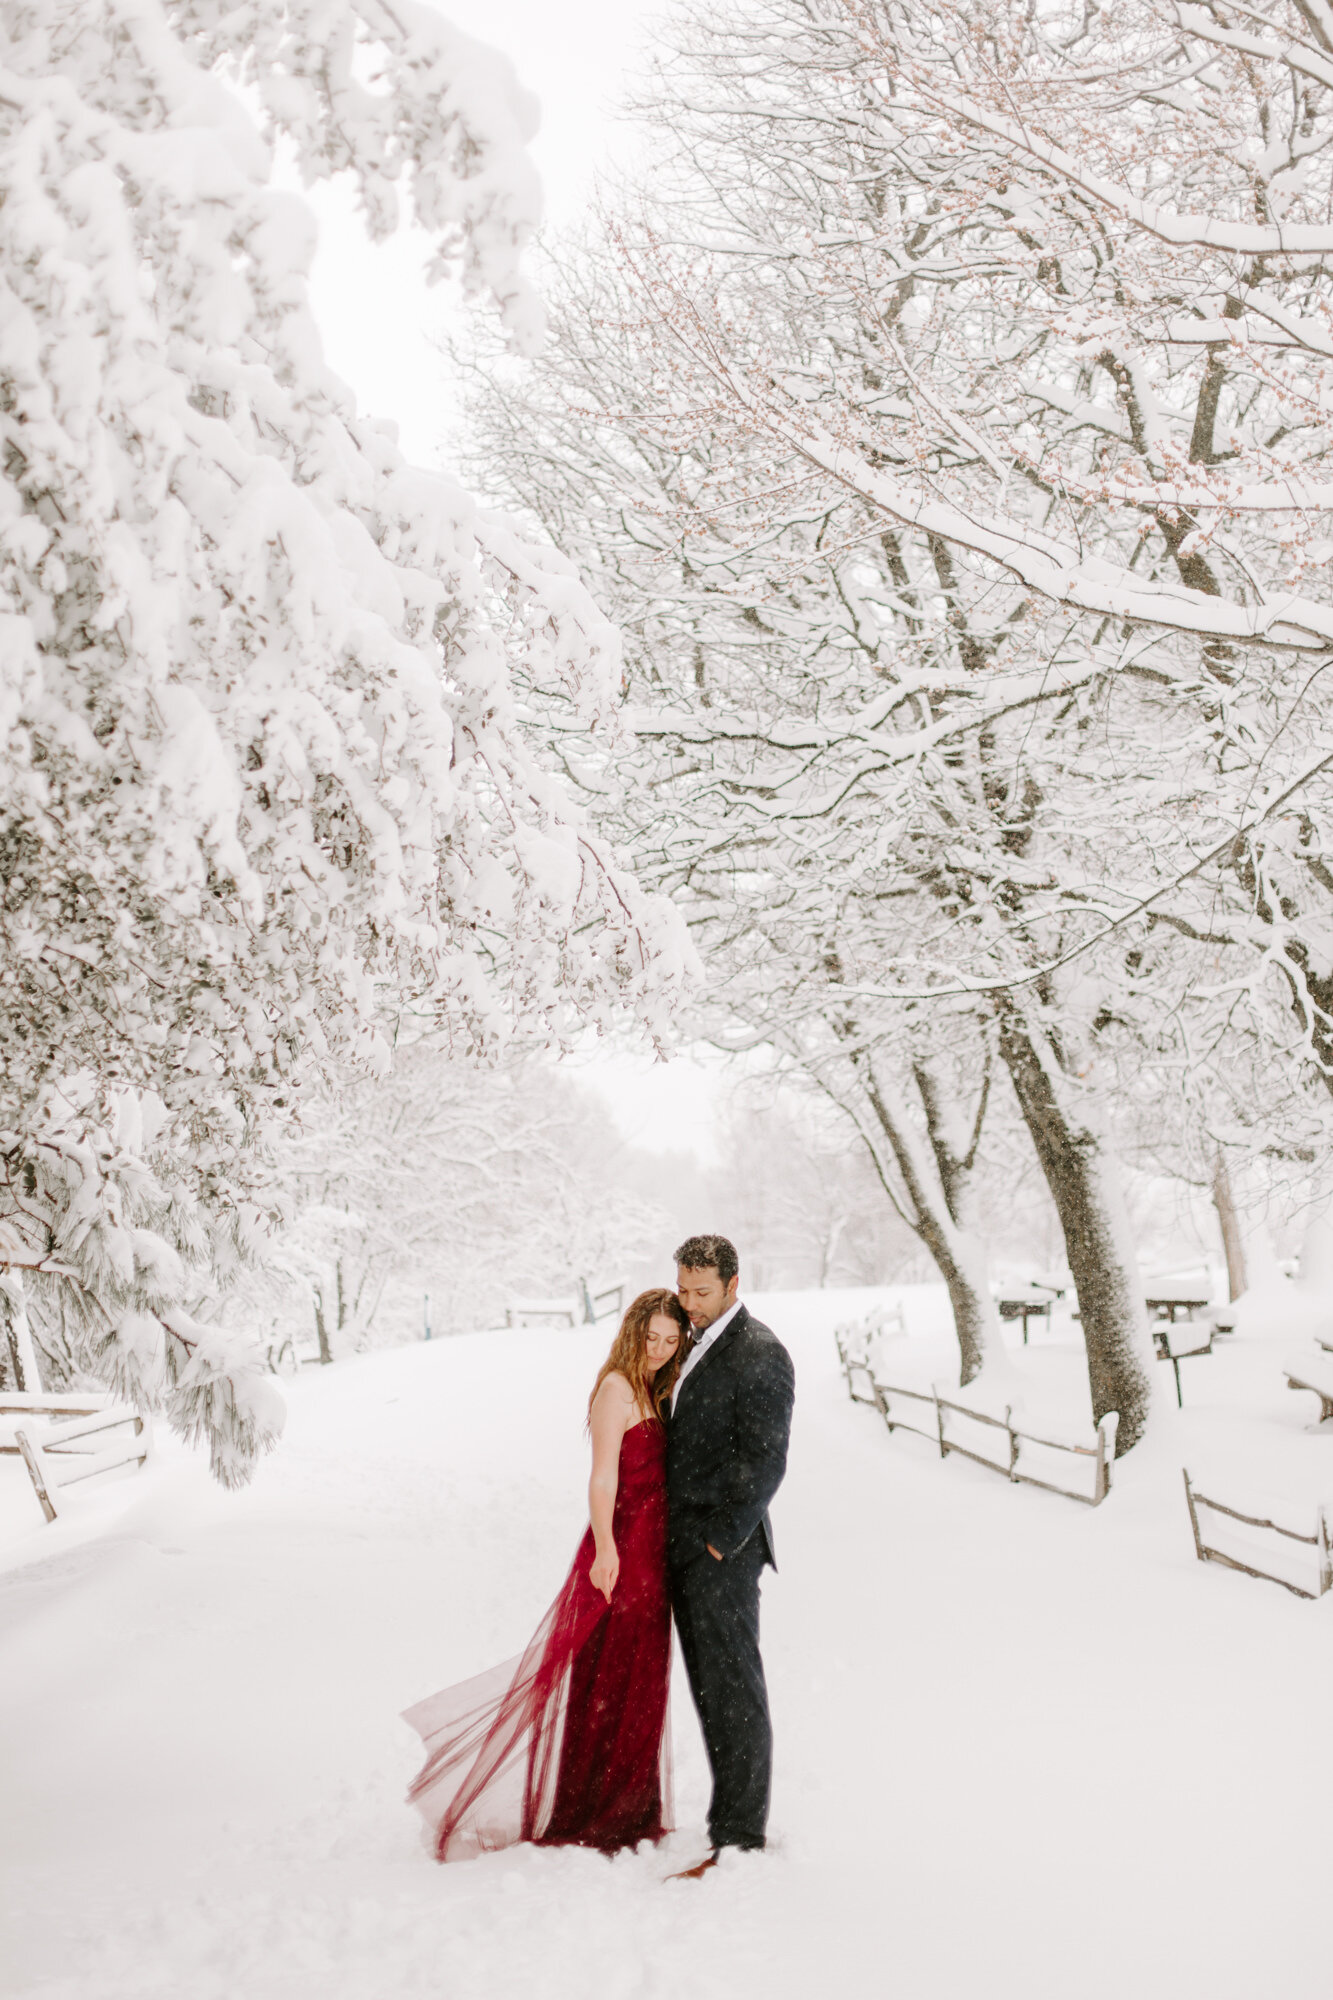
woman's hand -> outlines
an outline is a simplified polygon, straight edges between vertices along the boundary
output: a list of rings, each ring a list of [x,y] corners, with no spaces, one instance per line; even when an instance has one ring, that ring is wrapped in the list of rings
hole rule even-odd
[[[618,1578],[620,1565],[616,1547],[612,1542],[605,1551],[599,1550],[590,1571],[590,1579],[594,1587],[603,1594],[609,1604]]]

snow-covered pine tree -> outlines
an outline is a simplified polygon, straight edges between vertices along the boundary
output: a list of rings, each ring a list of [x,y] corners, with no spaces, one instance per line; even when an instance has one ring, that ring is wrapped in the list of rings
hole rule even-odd
[[[459,1053],[493,1050],[517,1024],[557,1039],[619,1008],[658,1021],[682,959],[671,918],[631,883],[533,750],[527,724],[549,705],[585,736],[612,725],[619,673],[617,640],[564,563],[478,510],[453,480],[413,468],[324,365],[306,290],[314,224],[303,202],[274,183],[280,147],[307,178],[350,173],[377,238],[410,217],[430,234],[436,275],[455,269],[525,339],[539,318],[516,264],[537,212],[524,146],[536,120],[506,66],[415,0],[14,0],[0,22],[0,564],[3,676],[0,686],[0,1255],[10,1300],[66,1358],[208,1442],[218,1477],[236,1483],[277,1430],[282,1411],[244,1339],[205,1323],[204,1304],[264,1206],[264,1140],[318,1072],[387,1062],[387,1025],[409,1003]]]

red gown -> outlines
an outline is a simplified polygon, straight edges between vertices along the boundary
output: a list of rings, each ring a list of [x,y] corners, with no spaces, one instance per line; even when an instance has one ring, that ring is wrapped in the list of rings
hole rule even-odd
[[[407,1793],[424,1816],[437,1860],[457,1860],[522,1841],[592,1846],[609,1852],[670,1831],[669,1751],[666,1731],[671,1635],[666,1559],[665,1431],[657,1422],[642,1422],[622,1439],[613,1529],[621,1570],[609,1605],[588,1579],[596,1549],[589,1527],[563,1588],[521,1658],[426,1699],[404,1713],[424,1742],[428,1758]]]

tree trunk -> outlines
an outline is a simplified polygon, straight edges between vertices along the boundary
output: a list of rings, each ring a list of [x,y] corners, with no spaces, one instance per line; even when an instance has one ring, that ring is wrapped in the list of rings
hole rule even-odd
[[[18,1272],[10,1272],[5,1289],[7,1308],[6,1341],[16,1388],[21,1393],[40,1393],[43,1387],[26,1311],[22,1277]]]
[[[935,1218],[926,1217],[918,1233],[938,1266],[948,1291],[960,1352],[960,1386],[965,1386],[980,1375],[987,1359],[988,1347],[1002,1345],[995,1308],[982,1273],[978,1271],[974,1245],[960,1232],[945,1233],[938,1228]]]
[[[25,1372],[18,1344],[16,1330],[12,1318],[7,1317],[5,1326],[6,1338],[6,1351],[8,1358],[8,1373],[12,1376],[13,1386],[21,1394],[26,1388]]]
[[[1060,1219],[1068,1261],[1077,1291],[1095,1419],[1118,1412],[1117,1457],[1128,1451],[1145,1434],[1150,1399],[1150,1380],[1144,1359],[1147,1345],[1146,1314],[1137,1266],[1122,1220],[1115,1170],[1100,1132],[1065,1097],[1066,1076],[1051,1036],[1031,1024],[1012,997],[1000,1004],[1000,1049]]]
[[[1226,1260],[1230,1301],[1234,1302],[1247,1288],[1244,1246],[1224,1153],[1219,1147],[1215,1154],[1212,1188],[1212,1198],[1217,1212]]]
[[[819,1289],[827,1288],[834,1258],[845,1227],[846,1218],[839,1218],[820,1234],[820,1264]]]
[[[980,1241],[951,1210],[950,1193],[957,1197],[962,1185],[960,1161],[932,1176],[929,1156],[900,1105],[866,1058],[857,1065],[874,1119],[893,1156],[907,1199],[907,1206],[898,1200],[876,1139],[861,1128],[883,1186],[933,1258],[948,1289],[960,1352],[960,1386],[977,1379],[990,1354],[1003,1355],[1003,1343],[996,1309],[989,1290],[986,1254]],[[931,1146],[938,1166],[945,1138],[938,1084],[931,1095],[923,1092]]]
[[[950,1216],[960,1231],[973,1228],[972,1179],[990,1092],[992,1068],[992,1050],[989,1040],[985,1043],[983,1077],[969,1133],[962,1115],[962,1107],[954,1102],[927,1061],[914,1061],[912,1072],[925,1115],[927,1131],[936,1164],[940,1184]]]
[[[322,1295],[317,1289],[314,1293],[314,1312],[321,1365],[329,1365],[333,1359],[329,1341]]]

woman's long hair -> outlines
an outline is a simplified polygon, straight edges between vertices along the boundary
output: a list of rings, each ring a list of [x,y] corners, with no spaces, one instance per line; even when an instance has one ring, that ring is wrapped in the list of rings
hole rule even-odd
[[[631,1385],[637,1403],[661,1423],[684,1358],[690,1330],[688,1317],[673,1290],[655,1287],[638,1295],[627,1308],[609,1354],[598,1374],[589,1402],[589,1412],[602,1383],[611,1372],[621,1373]],[[646,1346],[650,1321],[658,1313],[674,1319],[681,1331],[681,1340],[672,1358],[659,1369],[654,1379],[648,1373]]]

